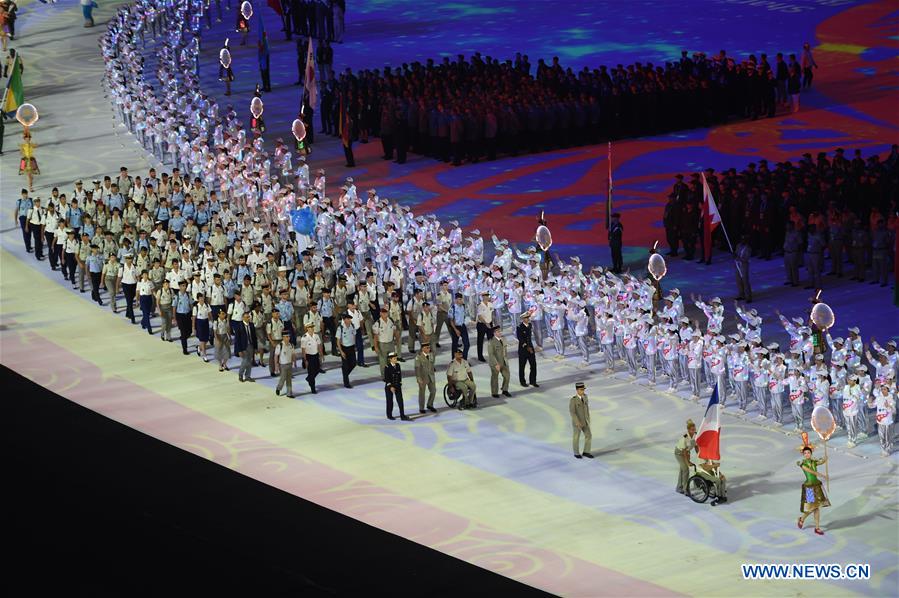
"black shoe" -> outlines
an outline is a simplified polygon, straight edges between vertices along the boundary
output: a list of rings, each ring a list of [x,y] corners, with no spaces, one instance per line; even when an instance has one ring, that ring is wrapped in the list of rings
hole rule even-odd
[[[486,360],[484,358],[480,357],[478,357],[478,360],[481,362],[486,362]]]
[[[520,384],[523,387],[528,387],[529,385],[529,384],[523,381],[521,381]]]
[[[725,503],[727,502],[727,498],[725,497],[720,497],[716,500],[720,503]]]
[[[248,377],[243,380],[246,382],[255,382],[255,379],[251,377]]]
[[[420,414],[425,414],[426,412],[425,410],[421,409],[419,411]]]
[[[184,355],[189,355],[189,352],[185,350],[183,352]]]
[[[502,394],[506,397],[511,397],[512,395],[507,391],[503,391]]]
[[[718,505],[719,503],[720,502],[716,499],[715,499],[711,501],[710,505],[713,506],[713,507]]]
[[[408,416],[404,415],[399,418],[404,421],[409,421],[412,419]]]
[[[498,398],[501,396],[498,394],[492,394],[491,396],[494,398]]]
[[[535,382],[536,383],[532,383],[531,387],[532,386],[536,388],[538,388],[541,386]]]
[[[351,389],[354,387],[349,383],[347,383],[343,385],[346,388]]]
[[[433,413],[435,413],[437,412],[436,408],[432,407],[428,407],[427,410]]]
[[[317,394],[317,390],[314,388],[312,388],[311,391],[312,394]]]
[[[360,368],[361,367],[366,368],[370,365],[362,363],[364,364],[358,364]]]
[[[581,454],[583,455],[581,456],[591,459],[595,458],[594,457],[591,453],[585,452]]]
[[[395,420],[396,418],[393,416],[387,416],[387,419],[391,420]]]
[[[573,456],[577,459],[581,459],[582,457],[583,456],[579,454],[576,454]]]

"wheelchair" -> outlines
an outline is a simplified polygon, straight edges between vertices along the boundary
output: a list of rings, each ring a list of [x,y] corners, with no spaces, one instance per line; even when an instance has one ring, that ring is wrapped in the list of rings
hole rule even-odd
[[[694,463],[693,468],[694,473],[688,479],[686,492],[691,499],[697,503],[705,503],[710,497],[714,500],[719,498],[717,495],[715,483],[699,474]]]
[[[462,397],[462,393],[460,390],[456,389],[454,385],[447,383],[443,388],[443,395],[446,405],[451,408],[463,409]],[[477,397],[475,393],[472,408],[477,408]]]

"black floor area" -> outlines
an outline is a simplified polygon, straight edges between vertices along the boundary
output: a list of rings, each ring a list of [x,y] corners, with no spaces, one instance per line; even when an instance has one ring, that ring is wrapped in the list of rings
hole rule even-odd
[[[97,595],[169,594],[190,591],[302,596],[363,595],[459,596],[463,595],[522,596],[541,594],[531,588],[303,500],[195,456],[94,413],[52,393],[3,367],[2,433],[5,475],[4,586],[36,595],[59,590]]]

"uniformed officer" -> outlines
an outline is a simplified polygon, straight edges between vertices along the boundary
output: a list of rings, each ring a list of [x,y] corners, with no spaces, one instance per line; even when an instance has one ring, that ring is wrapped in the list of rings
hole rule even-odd
[[[339,352],[342,362],[342,367],[343,383],[345,388],[353,388],[349,380],[349,375],[356,366],[356,349],[355,345],[356,337],[356,329],[352,322],[352,315],[344,312],[341,323],[337,327],[336,335],[338,339],[338,346]]]
[[[397,355],[394,351],[388,354],[389,362],[384,370],[384,374],[386,405],[386,412],[388,420],[395,420],[393,414],[394,400],[395,398],[399,408],[401,420],[407,420],[411,419],[404,413],[404,407],[402,391],[402,378],[401,367],[398,362]]]
[[[508,390],[509,380],[509,372],[506,343],[502,335],[501,329],[499,325],[491,327],[492,336],[488,342],[488,364],[490,368],[491,378],[491,393],[494,399],[499,397],[499,376],[502,375],[502,395],[508,397],[512,397]]]
[[[612,256],[612,272],[617,274],[623,272],[623,257],[622,253],[623,241],[623,226],[621,222],[619,213],[612,213],[611,220],[608,231],[608,238]]]
[[[686,495],[691,463],[690,454],[694,449],[698,454],[698,448],[695,442],[694,437],[696,433],[696,427],[694,422],[689,418],[686,423],[687,431],[677,443],[674,450],[674,454],[679,466],[678,480],[676,487],[676,492]]]
[[[296,361],[296,352],[294,347],[290,340],[290,335],[285,330],[282,334],[280,343],[275,343],[274,355],[278,362],[280,370],[279,380],[275,390],[276,396],[279,396],[282,388],[286,385],[287,397],[293,399],[292,381],[293,371]]]
[[[257,345],[256,330],[251,320],[251,311],[245,311],[242,315],[242,320],[237,326],[235,334],[235,350],[241,359],[241,361],[238,371],[238,377],[240,382],[252,382],[256,381],[251,377],[251,372],[253,364],[253,359]],[[187,284],[183,282],[180,284]]]
[[[380,311],[380,317],[373,327],[374,341],[374,349],[378,357],[381,375],[383,376],[385,368],[388,362],[387,355],[395,350],[395,326],[392,320],[388,316],[388,311],[386,307],[382,307]]]
[[[466,324],[466,315],[464,303],[464,296],[460,293],[456,293],[454,301],[448,312],[448,318],[447,322],[449,326],[452,344],[451,352],[455,355],[461,340],[463,358],[467,360],[470,344],[469,336]]]
[[[888,251],[891,247],[893,243],[890,237],[890,232],[886,227],[885,221],[882,217],[877,220],[876,227],[871,236],[871,261],[874,279],[869,284],[876,284],[879,282],[881,287],[885,287],[888,285],[889,273],[889,266]]]
[[[429,392],[427,403],[427,410],[436,413],[433,403],[436,395],[435,366],[435,354],[432,350],[429,342],[422,343],[420,352],[416,355],[415,362],[415,375],[419,390],[419,412],[425,414],[425,389],[427,388]]]
[[[476,394],[476,387],[470,365],[464,357],[462,349],[456,349],[454,353],[454,359],[451,361],[447,370],[447,383],[463,394],[458,404],[460,409],[469,409],[477,407]]]
[[[179,283],[179,290],[173,302],[176,322],[179,330],[183,355],[188,355],[187,342],[191,335],[192,327],[192,322],[191,318],[192,310],[190,295],[187,289],[187,281],[181,280]],[[252,360],[252,354],[250,359]]]
[[[306,323],[305,328],[306,332],[300,341],[301,354],[304,366],[307,371],[306,381],[309,383],[312,394],[317,394],[315,378],[321,370],[321,366],[324,356],[323,344],[319,335],[314,332],[314,327],[312,323]]]
[[[286,334],[290,340],[290,332],[285,329],[285,324],[281,317],[280,307],[274,306],[272,311],[271,320],[266,324],[265,331],[269,341],[269,367],[270,375],[273,377],[279,374],[279,362],[276,355],[277,349],[281,342],[282,336]]]
[[[734,257],[735,263],[737,288],[738,292],[737,300],[744,300],[748,303],[752,303],[752,292],[750,280],[750,259],[752,251],[750,244],[750,240],[748,235],[743,235],[740,240],[736,248]]]
[[[808,228],[807,246],[805,256],[805,263],[810,279],[809,284],[804,288],[809,289],[821,289],[823,285],[822,277],[823,271],[823,252],[825,244],[823,235],[817,231],[816,225],[810,224]]]
[[[570,398],[569,409],[572,420],[573,430],[573,449],[574,457],[578,459],[585,457],[593,459],[593,455],[590,453],[592,437],[590,426],[590,416],[588,398],[585,391],[585,383],[579,382],[575,384],[576,394]],[[583,452],[580,451],[580,436],[583,432],[585,439]]]
[[[519,377],[521,386],[526,387],[529,385],[525,380],[525,365],[529,364],[529,376],[530,386],[539,387],[536,380],[537,374],[535,354],[534,346],[532,340],[533,329],[530,320],[530,312],[524,312],[521,317],[521,321],[516,330],[516,337],[518,342]]]
[[[787,221],[787,228],[783,245],[784,259],[784,265],[787,276],[787,281],[783,284],[791,286],[798,286],[799,280],[800,251],[802,243],[801,233],[795,229],[795,224],[791,221]]]

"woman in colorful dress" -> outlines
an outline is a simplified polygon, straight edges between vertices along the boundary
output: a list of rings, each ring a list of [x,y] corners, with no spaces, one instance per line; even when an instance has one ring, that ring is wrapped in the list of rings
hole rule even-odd
[[[23,142],[20,146],[21,156],[19,168],[19,175],[25,174],[28,181],[29,191],[33,192],[33,176],[40,173],[39,167],[34,154],[34,150],[37,146],[31,140],[31,133],[26,131],[23,135]]]
[[[827,459],[815,459],[812,455],[815,447],[809,443],[808,433],[802,432],[803,445],[800,449],[804,459],[796,463],[805,473],[805,481],[802,485],[802,492],[800,506],[801,513],[797,522],[798,527],[802,529],[806,519],[809,515],[814,515],[815,525],[814,532],[819,535],[825,535],[820,526],[820,509],[831,505],[825,495],[822,484],[819,478],[827,479],[826,475],[818,471],[817,467],[826,463]]]

